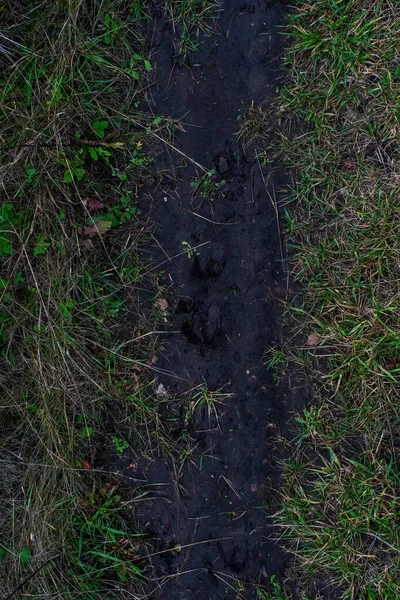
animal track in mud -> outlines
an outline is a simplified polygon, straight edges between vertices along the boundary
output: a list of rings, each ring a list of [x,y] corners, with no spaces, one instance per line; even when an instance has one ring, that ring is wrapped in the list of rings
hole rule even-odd
[[[224,562],[225,566],[229,567],[236,573],[242,572],[245,568],[249,558],[249,551],[248,547],[244,546],[240,547],[239,545],[229,548],[226,552],[222,543],[218,541],[217,545],[220,555]]]
[[[193,265],[191,271],[193,277],[198,278],[215,278],[219,276],[222,272],[225,266],[225,258],[222,252],[220,257],[216,257],[216,253],[212,256],[196,255],[193,260]]]
[[[225,268],[226,262],[224,244],[215,243],[210,247],[205,247],[201,252],[193,257],[190,272],[196,290],[195,299],[187,298],[181,298],[178,302],[175,313],[188,315],[181,326],[181,330],[191,344],[205,345],[222,350],[226,345],[226,337],[222,329],[222,311],[220,306],[217,302],[208,300],[212,295],[212,287]]]
[[[215,303],[211,302],[208,306],[203,306],[201,311],[195,312],[192,314],[190,319],[185,320],[182,326],[182,332],[192,344],[208,345],[221,350],[226,344],[226,338],[221,328],[221,312],[219,306]]]

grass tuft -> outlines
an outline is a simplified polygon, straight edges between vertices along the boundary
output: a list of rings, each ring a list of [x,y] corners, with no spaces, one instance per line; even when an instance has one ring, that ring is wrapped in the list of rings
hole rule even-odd
[[[250,145],[255,145],[257,148],[262,146],[268,138],[271,130],[271,113],[263,106],[254,106],[254,101],[252,103],[245,113],[240,119],[239,124],[239,129],[235,136],[239,139],[242,140],[245,148]]]
[[[177,55],[181,57],[182,60],[186,60],[189,54],[198,51],[201,43],[200,36],[213,34],[213,23],[217,19],[221,4],[220,0],[165,0],[165,10],[167,17],[171,23],[178,43],[176,50]]]

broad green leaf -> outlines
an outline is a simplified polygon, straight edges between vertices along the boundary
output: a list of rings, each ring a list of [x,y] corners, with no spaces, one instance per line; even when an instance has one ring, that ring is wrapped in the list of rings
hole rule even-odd
[[[102,214],[89,217],[85,220],[88,225],[91,225],[95,223],[99,223],[101,221],[109,221],[114,228],[120,224],[113,214],[109,213],[106,214]]]
[[[21,562],[26,564],[27,563],[29,562],[31,555],[30,548],[28,547],[23,547],[20,552],[20,556]]]
[[[12,245],[11,241],[10,234],[6,233],[2,233],[1,235],[0,233],[0,256],[7,255],[12,255],[14,251]]]
[[[99,156],[97,151],[96,148],[90,147],[89,148],[89,154],[92,159],[96,161],[97,161]]]
[[[95,120],[97,121],[93,121],[92,125],[98,137],[103,138],[105,134],[105,129],[109,126],[109,122],[105,120]]]
[[[96,432],[95,428],[90,426],[88,426],[83,428],[79,431],[78,436],[81,438],[88,438],[95,434]]]
[[[46,253],[51,245],[50,242],[46,241],[43,235],[41,234],[40,233],[38,237],[37,237],[35,245],[33,249],[33,255],[36,256]]]

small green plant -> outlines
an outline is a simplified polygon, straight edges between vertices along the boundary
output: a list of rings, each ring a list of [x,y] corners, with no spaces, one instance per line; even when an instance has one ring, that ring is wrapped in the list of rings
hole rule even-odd
[[[271,347],[266,351],[264,356],[266,360],[266,365],[268,369],[272,370],[273,375],[274,379],[277,383],[282,379],[285,373],[288,359],[286,352],[281,348],[275,347]]]
[[[191,182],[191,186],[195,189],[195,193],[199,193],[203,199],[213,200],[222,195],[221,189],[225,185],[226,181],[224,180],[217,181],[215,177],[216,177],[216,171],[217,170],[213,169],[208,172],[201,178],[197,178]]]
[[[92,122],[92,126],[94,130],[97,135],[101,139],[105,137],[105,132],[109,125],[109,121],[105,120],[96,120]]]
[[[13,234],[24,223],[25,211],[21,210],[16,212],[12,204],[6,203],[0,207],[0,257],[4,255],[11,255],[14,253],[13,238]]]
[[[42,233],[37,236],[33,250],[33,255],[36,256],[43,254],[45,254],[48,250],[50,248],[51,244],[50,242],[46,240],[45,236]]]
[[[29,547],[28,546],[24,546],[16,553],[16,557],[19,561],[21,565],[21,566],[26,565],[30,562],[31,558],[31,551]],[[1,545],[0,546],[0,561],[6,559],[10,551],[5,547]]]
[[[219,0],[166,0],[164,4],[167,16],[172,23],[176,33],[179,32],[180,38],[177,48],[177,53],[184,60],[189,53],[198,51],[200,43],[200,34],[210,35],[213,30],[213,21],[217,18],[219,9],[221,4]]]
[[[78,432],[78,437],[84,439],[89,438],[96,434],[96,430],[94,427],[90,426],[83,426]]]
[[[115,447],[118,452],[122,454],[125,450],[129,448],[129,443],[125,440],[123,438],[115,437],[115,435],[112,439]]]
[[[193,390],[191,401],[191,412],[193,416],[200,411],[205,410],[209,421],[213,418],[218,424],[219,416],[217,406],[218,404],[223,405],[224,401],[232,397],[232,393],[225,393],[220,390],[213,391],[209,390],[205,382]]]
[[[148,156],[144,152],[143,143],[140,141],[138,141],[135,148],[131,154],[130,162],[133,167],[140,168],[144,168],[148,166],[151,162]],[[158,124],[162,121],[161,117],[154,119],[153,123]]]
[[[197,250],[190,245],[187,241],[182,241],[182,244],[184,248],[184,251],[189,259],[193,259],[194,257],[198,255],[198,254]]]
[[[64,318],[70,318],[71,316],[72,309],[76,306],[76,302],[72,299],[70,298],[62,302],[59,303],[58,307],[61,313]]]
[[[109,45],[111,44],[114,37],[123,26],[124,25],[115,21],[110,13],[106,13],[104,16],[103,21],[105,33],[104,34],[104,42]]]
[[[257,589],[257,600],[289,600],[287,595],[279,584],[276,580],[276,576],[272,575],[270,579],[270,583],[273,591],[268,592],[263,590]]]
[[[29,185],[30,184],[34,183],[36,174],[37,174],[37,169],[33,167],[31,168],[26,169],[25,174],[26,181]]]
[[[85,170],[84,166],[85,158],[85,152],[83,148],[77,148],[71,159],[63,158],[60,159],[60,163],[66,167],[64,174],[64,183],[71,183],[74,181],[82,181],[85,175]]]
[[[112,152],[108,149],[101,146],[89,146],[88,149],[88,153],[90,157],[91,158],[95,161],[99,161],[99,158],[103,158],[107,163],[108,158],[112,156]]]
[[[130,3],[130,9],[133,14],[135,19],[138,20],[146,18],[148,18],[148,16],[145,12],[145,0],[134,0],[134,1]]]
[[[99,589],[104,572],[112,570],[119,581],[125,582],[132,578],[137,579],[141,577],[141,570],[138,564],[139,560],[140,534],[133,534],[123,530],[121,497],[117,492],[117,485],[106,484],[99,491],[81,499],[74,520],[75,535],[71,540],[69,545],[68,556],[70,562],[81,574],[79,578],[81,591],[95,591]]]
[[[137,211],[136,206],[134,203],[133,194],[132,190],[125,189],[121,191],[123,191],[124,195],[120,197],[118,202],[112,207],[111,206],[111,211],[117,220],[119,224],[123,224],[129,221],[133,218]]]
[[[123,307],[124,306],[122,301],[118,299],[114,299],[116,300],[111,300],[107,302],[106,309],[106,314],[111,317],[116,317],[120,311]]]

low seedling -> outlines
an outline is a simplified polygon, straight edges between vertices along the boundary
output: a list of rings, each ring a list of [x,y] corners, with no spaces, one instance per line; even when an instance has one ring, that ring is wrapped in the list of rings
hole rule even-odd
[[[113,437],[113,442],[115,447],[117,451],[118,452],[122,454],[125,450],[129,448],[129,444],[125,439],[117,437]]]
[[[23,210],[16,211],[11,203],[4,203],[0,209],[0,257],[6,255],[12,255],[15,250],[15,244],[18,238],[13,234],[18,232],[22,226],[23,228],[25,221],[25,211]]]
[[[274,574],[270,579],[270,584],[273,590],[269,592],[263,590],[257,589],[257,600],[290,600],[286,594],[283,589],[276,580],[276,576]]]
[[[182,241],[182,245],[184,249],[184,251],[189,259],[193,259],[194,257],[198,255],[198,254],[197,250],[190,245],[187,241]]]
[[[195,189],[194,195],[199,194],[204,199],[213,200],[219,197],[224,195],[221,190],[227,181],[223,180],[217,181],[215,177],[216,177],[216,170],[212,169],[206,174],[202,178],[197,178],[191,182],[191,186]]]
[[[97,136],[101,139],[104,139],[106,130],[109,126],[109,121],[105,120],[96,120],[92,122],[92,126]]]
[[[276,347],[272,347],[266,350],[264,357],[266,362],[266,367],[272,371],[275,382],[279,383],[283,377],[285,373],[288,361],[288,357],[286,352],[282,348]]]

